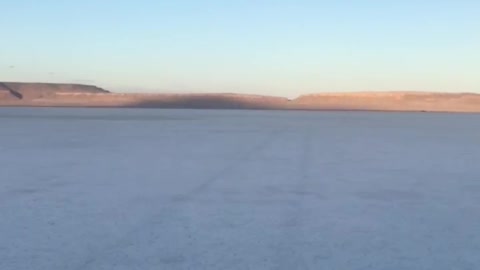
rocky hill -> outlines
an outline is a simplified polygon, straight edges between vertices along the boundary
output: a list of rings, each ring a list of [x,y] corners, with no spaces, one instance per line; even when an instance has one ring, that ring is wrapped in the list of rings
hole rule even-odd
[[[8,98],[12,98],[30,100],[40,98],[45,98],[54,95],[58,93],[110,93],[103,89],[99,88],[95,86],[75,84],[63,84],[41,83],[27,83],[5,82],[0,82],[0,93],[1,97]]]

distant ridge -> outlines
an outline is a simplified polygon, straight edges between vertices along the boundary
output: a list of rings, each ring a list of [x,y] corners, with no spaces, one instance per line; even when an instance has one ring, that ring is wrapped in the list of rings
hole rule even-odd
[[[108,93],[110,92],[92,85],[70,84],[65,84],[43,83],[29,83],[7,82],[0,82],[0,90],[7,90],[13,95],[20,99],[26,98],[27,99],[39,98],[58,93]]]
[[[414,111],[437,112],[480,112],[480,94],[470,93],[402,92],[343,92],[308,94],[302,95],[292,100],[282,97],[225,93],[194,94],[120,93],[113,93],[92,85],[70,84],[34,83],[0,82],[0,106],[65,107],[126,107],[149,108],[184,108],[207,109],[266,109],[289,110],[352,110],[375,111]]]

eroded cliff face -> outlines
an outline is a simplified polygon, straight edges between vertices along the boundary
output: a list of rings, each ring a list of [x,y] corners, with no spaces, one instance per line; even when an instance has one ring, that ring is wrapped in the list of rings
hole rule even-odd
[[[14,97],[18,99],[31,100],[41,98],[47,98],[54,95],[58,93],[109,93],[109,92],[96,86],[75,84],[64,84],[42,83],[27,83],[5,82],[0,82],[0,92],[4,93],[7,92]]]
[[[13,100],[22,99],[23,97],[23,95],[9,87],[8,84],[0,82],[0,102],[3,100]]]
[[[293,100],[279,97],[237,94],[133,94],[111,93],[95,86],[71,84],[4,83],[0,83],[0,106],[52,106],[75,107],[128,107],[151,108],[187,108],[210,109],[279,109],[302,110],[359,110],[382,111],[421,111],[444,112],[480,112],[480,95],[467,93],[434,93],[412,92],[367,92],[345,93],[327,93],[303,95]]]

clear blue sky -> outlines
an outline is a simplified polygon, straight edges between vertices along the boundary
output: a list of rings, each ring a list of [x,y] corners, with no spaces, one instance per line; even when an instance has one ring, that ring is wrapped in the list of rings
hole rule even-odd
[[[238,92],[292,96],[302,93],[333,91],[409,90],[422,91],[480,91],[480,0],[466,0],[343,1],[285,0],[228,0],[113,1],[109,0],[53,1],[14,0],[1,2],[0,30],[3,36],[0,42],[0,80],[15,81],[73,82],[94,84],[118,91]]]

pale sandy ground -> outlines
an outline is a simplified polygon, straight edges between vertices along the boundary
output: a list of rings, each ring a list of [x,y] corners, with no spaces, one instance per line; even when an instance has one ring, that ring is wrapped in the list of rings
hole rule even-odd
[[[0,108],[0,270],[83,269],[329,269],[341,270],[372,269],[386,270],[391,269],[480,269],[480,188],[478,162],[480,158],[480,115],[444,114],[313,112],[164,110],[33,109]]]

